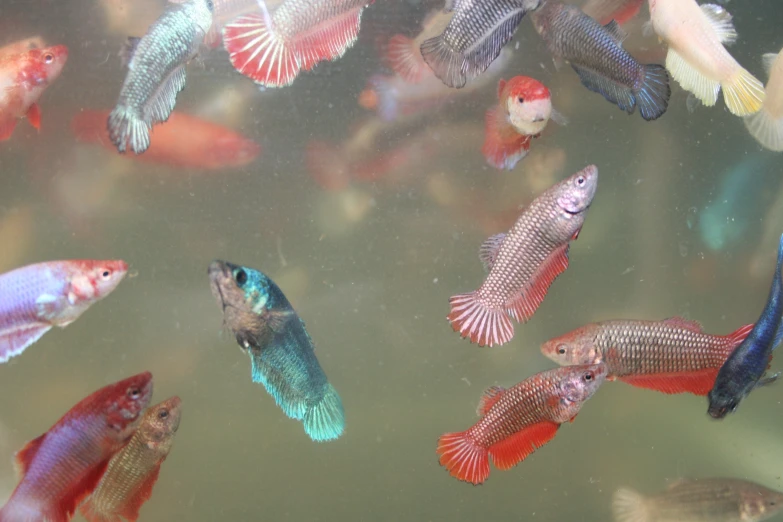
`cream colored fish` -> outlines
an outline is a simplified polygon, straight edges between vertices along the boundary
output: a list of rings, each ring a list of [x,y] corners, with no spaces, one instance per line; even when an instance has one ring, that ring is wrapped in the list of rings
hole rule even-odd
[[[697,5],[696,0],[649,0],[652,26],[655,32],[669,47],[666,62],[666,67],[678,83],[685,89],[693,93],[704,105],[712,106],[717,102],[718,93],[722,87],[724,100],[729,110],[737,116],[746,116],[759,111],[765,98],[764,86],[731,56],[723,45],[733,43],[737,36],[730,14],[720,6],[712,4]]]
[[[778,54],[770,53],[764,54],[762,58],[769,77],[766,87],[766,97],[760,111],[743,119],[750,134],[763,146],[768,149],[779,152],[783,151],[783,50]]]

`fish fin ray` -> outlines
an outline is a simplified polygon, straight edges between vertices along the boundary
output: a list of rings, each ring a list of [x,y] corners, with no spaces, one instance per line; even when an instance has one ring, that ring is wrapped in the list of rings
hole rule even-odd
[[[37,130],[40,131],[41,121],[41,114],[40,107],[36,103],[32,103],[26,113],[26,117],[31,125]]]
[[[647,508],[644,497],[636,491],[626,488],[620,488],[614,492],[612,499],[612,511],[616,522],[651,522],[650,514]]]
[[[565,243],[553,251],[537,270],[528,283],[516,296],[508,301],[505,305],[509,314],[516,320],[523,323],[529,320],[543,301],[551,285],[557,277],[567,269],[569,262],[568,256],[569,244]]]
[[[30,441],[20,450],[16,453],[14,461],[17,474],[20,478],[25,476],[28,471],[30,466],[46,436],[46,432],[38,437]]]
[[[762,83],[745,69],[741,68],[730,80],[721,84],[724,100],[730,112],[735,115],[740,116],[746,116],[758,112],[762,107],[763,102],[765,98],[765,91]]]
[[[143,483],[138,486],[127,498],[123,505],[123,510],[118,514],[123,517],[129,522],[135,522],[139,517],[139,512],[144,503],[150,499],[152,495],[153,489],[158,479],[160,471],[160,463],[158,463],[145,479]]]
[[[438,438],[437,453],[439,457],[439,463],[449,471],[450,475],[460,480],[469,482],[475,485],[483,483],[488,477],[490,472],[489,463],[489,455],[487,449],[482,447],[470,438],[467,431],[455,433],[447,433]]]
[[[427,74],[428,66],[421,56],[419,49],[414,46],[412,39],[401,34],[396,34],[388,41],[385,57],[386,62],[392,70],[408,83],[417,83],[421,81],[425,74]]]
[[[703,328],[701,324],[697,321],[684,318],[680,316],[676,316],[665,319],[663,322],[672,326],[686,329],[693,332],[698,333],[703,333]]]
[[[469,338],[471,342],[476,343],[480,346],[490,346],[506,344],[513,337],[514,329],[510,319],[503,309],[492,309],[481,303],[476,292],[466,293],[450,297],[450,304],[451,310],[447,318],[451,322],[452,328],[464,338]]]
[[[119,152],[123,153],[130,149],[136,154],[140,154],[147,150],[150,144],[150,125],[142,119],[140,115],[128,108],[123,106],[117,106],[110,114],[107,122],[107,126],[110,138],[117,148]]]
[[[422,57],[435,75],[446,85],[450,87],[459,88],[464,87],[467,81],[467,77],[463,70],[465,60],[462,54],[451,49],[445,41],[442,34],[424,41],[421,45],[420,50]]]
[[[762,63],[764,70],[768,77],[771,73],[773,66],[779,55],[776,53],[766,53],[762,55]]]
[[[258,353],[254,350],[248,350],[251,360],[251,375],[253,382],[261,383],[272,397],[283,412],[291,419],[302,420],[307,410],[306,398],[291,386],[283,373],[275,367],[264,360],[264,353]],[[275,350],[280,348],[268,348],[267,351]]]
[[[567,126],[569,123],[569,118],[563,114],[553,108],[552,107],[550,116],[550,120],[561,126]]]
[[[28,347],[36,342],[53,327],[49,324],[39,323],[25,326],[25,327],[6,332],[0,333],[0,364],[7,362],[11,358],[17,356],[24,352]]]
[[[484,416],[500,399],[506,390],[504,387],[498,386],[491,386],[484,391],[477,407],[476,411],[478,416]]]
[[[726,340],[726,358],[733,352],[736,347],[740,345],[751,332],[755,324],[751,322],[751,324],[744,325],[724,337]]]
[[[636,100],[642,117],[647,121],[655,120],[664,114],[668,108],[668,104],[671,93],[671,89],[669,81],[669,75],[665,67],[655,64],[644,65],[644,79],[640,88],[636,95]]]
[[[515,165],[527,155],[530,147],[531,137],[518,133],[507,120],[505,111],[498,105],[489,109],[485,116],[485,138],[482,148],[482,152],[487,162],[495,168],[509,170],[513,169]]]
[[[65,492],[60,499],[57,505],[56,510],[47,520],[68,522],[70,520],[77,507],[84,498],[91,494],[98,484],[106,469],[110,459],[108,458],[92,468]]]
[[[291,40],[292,49],[297,57],[301,70],[310,70],[319,62],[327,60],[335,60],[341,57],[351,47],[358,37],[360,27],[361,15],[365,5],[360,5],[335,17],[331,17]]]
[[[0,141],[8,140],[12,135],[15,128],[18,122],[17,118],[9,117],[0,122]]]
[[[143,119],[151,126],[156,123],[167,121],[175,106],[177,94],[185,88],[186,82],[186,67],[180,66],[171,72],[169,76],[155,93],[149,102],[145,106],[143,112]]]
[[[669,374],[633,375],[619,376],[619,380],[636,387],[652,390],[668,394],[690,393],[701,396],[706,396],[712,388],[720,368],[708,368],[706,369],[689,372],[681,372]]]
[[[701,4],[700,8],[708,20],[713,31],[721,43],[728,45],[733,44],[736,40],[738,35],[732,22],[732,16],[727,10],[720,6],[715,4]]]
[[[666,60],[666,68],[674,79],[686,90],[692,93],[706,106],[714,106],[717,101],[718,95],[721,85],[719,82],[709,79],[693,67],[672,48],[668,49]]]
[[[759,111],[742,119],[749,133],[764,147],[770,150],[778,152],[783,151],[783,118],[776,118],[763,106]]]
[[[500,248],[506,236],[506,233],[500,233],[490,237],[481,244],[479,251],[479,258],[486,271],[490,271],[491,270]]]
[[[344,409],[340,396],[332,385],[327,382],[325,391],[319,402],[314,405],[309,406],[303,417],[303,421],[305,432],[309,435],[312,440],[319,442],[331,440],[339,438],[344,431],[345,423]]]
[[[571,63],[572,67],[578,75],[582,83],[587,89],[600,94],[606,99],[617,106],[621,109],[630,114],[635,110],[636,102],[633,92],[629,87],[618,84],[594,71],[580,65]]]
[[[754,388],[758,388],[761,387],[766,386],[775,382],[779,379],[782,374],[780,371],[770,376],[762,378],[755,384]]]
[[[527,427],[502,441],[490,446],[488,450],[496,467],[501,470],[508,470],[521,462],[536,450],[551,441],[555,436],[560,425],[556,423],[545,421]]]

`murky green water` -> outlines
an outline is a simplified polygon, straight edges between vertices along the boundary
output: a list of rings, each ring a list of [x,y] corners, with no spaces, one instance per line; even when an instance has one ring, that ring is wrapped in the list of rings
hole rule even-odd
[[[123,258],[137,274],[67,329],[54,331],[0,369],[0,499],[16,485],[11,456],[26,442],[44,432],[77,401],[101,386],[147,369],[155,375],[155,403],[177,393],[183,400],[183,419],[177,440],[140,520],[395,520],[609,520],[611,494],[619,485],[657,492],[670,478],[731,475],[781,490],[781,385],[758,390],[722,423],[707,418],[705,398],[659,394],[608,382],[556,438],[510,472],[493,471],[485,486],[473,487],[457,481],[436,463],[435,444],[440,433],[469,428],[482,389],[493,384],[510,385],[553,365],[537,351],[542,341],[588,322],[619,318],[659,319],[680,314],[701,321],[709,332],[726,333],[757,318],[767,297],[778,228],[767,219],[780,185],[776,181],[762,191],[758,214],[738,242],[717,253],[707,250],[689,219],[716,196],[723,171],[760,149],[738,120],[722,107],[686,111],[686,94],[675,84],[668,114],[652,124],[625,114],[582,87],[568,66],[557,72],[529,21],[524,20],[514,40],[519,46],[504,76],[533,75],[551,87],[555,107],[571,119],[567,128],[552,125],[513,172],[498,172],[485,165],[481,152],[483,112],[497,100],[494,84],[405,126],[382,133],[360,151],[367,157],[437,135],[436,144],[404,166],[397,181],[356,182],[344,192],[326,192],[312,180],[304,160],[310,140],[343,141],[373,115],[357,105],[357,96],[379,64],[373,45],[376,35],[415,31],[428,6],[382,1],[366,10],[359,43],[340,61],[299,77],[290,88],[259,92],[231,69],[224,53],[215,51],[189,69],[188,87],[178,97],[177,108],[231,126],[263,144],[263,155],[247,168],[213,172],[175,170],[134,161],[73,140],[68,121],[80,108],[110,109],[125,76],[116,53],[127,34],[140,34],[161,10],[160,2],[144,1],[127,19],[109,23],[106,13],[128,6],[120,0],[66,2],[3,0],[0,9],[3,42],[40,33],[49,42],[67,44],[71,55],[61,78],[42,96],[43,129],[39,136],[23,121],[10,141],[0,143],[0,271],[44,260],[71,258]],[[571,245],[571,267],[555,282],[541,308],[508,345],[484,350],[458,338],[445,319],[450,295],[477,288],[484,276],[476,252],[485,237],[509,228],[508,211],[589,162],[600,167],[599,189],[579,239]],[[262,269],[276,280],[306,322],[323,368],[343,398],[348,426],[341,440],[322,444],[311,443],[299,423],[286,418],[260,385],[251,383],[249,361],[221,326],[221,314],[210,293],[205,269],[214,257]],[[741,38],[730,52],[761,79],[761,53],[781,50],[781,7],[776,0],[728,3]],[[640,36],[647,8],[630,26],[629,51],[659,63],[664,57],[655,39]],[[228,91],[238,100],[221,106],[215,99]],[[775,233],[762,243],[765,226]]]

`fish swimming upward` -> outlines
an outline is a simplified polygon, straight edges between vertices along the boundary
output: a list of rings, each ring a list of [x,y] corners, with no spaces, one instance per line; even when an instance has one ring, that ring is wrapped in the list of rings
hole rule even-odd
[[[514,332],[511,317],[520,322],[527,322],[544,299],[551,284],[568,266],[569,242],[578,236],[597,188],[598,168],[591,165],[550,188],[538,197],[523,211],[510,231],[490,237],[480,246],[479,257],[489,273],[481,287],[473,292],[452,296],[450,300],[451,311],[448,317],[453,329],[481,346],[503,345],[512,339]]]
[[[766,87],[766,96],[761,108],[758,112],[744,118],[745,125],[751,135],[765,148],[778,152],[783,151],[783,49],[779,54],[770,53],[764,54],[762,58],[764,65],[769,77]]]
[[[583,405],[595,392],[605,380],[607,370],[603,364],[565,367],[541,372],[507,389],[495,386],[485,391],[477,411],[481,418],[475,425],[463,432],[443,434],[439,439],[437,448],[440,464],[446,468],[452,476],[475,485],[483,483],[490,475],[489,456],[498,469],[509,470],[536,450],[554,438],[561,424],[574,420]]]
[[[761,82],[744,69],[728,52],[723,45],[733,43],[737,36],[730,14],[720,6],[712,4],[699,5],[695,0],[649,0],[651,23],[654,31],[669,47],[666,59],[666,67],[677,82],[686,90],[693,93],[705,105],[712,106],[716,103],[719,91],[723,89],[725,103],[730,112],[738,116],[745,116],[756,112],[761,108],[765,95]]]
[[[714,383],[719,369],[735,348],[747,337],[754,325],[746,325],[725,336],[711,335],[703,332],[699,323],[678,317],[674,317],[661,321],[617,320],[589,324],[546,342],[541,346],[541,352],[548,358],[561,365],[574,365],[606,363],[609,380],[618,379],[631,385],[667,393],[692,393],[698,395],[707,395]]]
[[[320,366],[314,352],[314,345],[304,325],[278,286],[264,274],[256,270],[221,261],[213,261],[208,270],[212,291],[223,311],[225,325],[232,330],[240,347],[250,356],[252,367],[252,381],[262,383],[288,417],[302,421],[306,433],[315,441],[325,441],[338,438],[343,433],[345,421],[342,401]]]
[[[149,408],[144,414],[137,430],[126,446],[112,458],[103,476],[91,496],[80,508],[82,515],[90,522],[118,522],[122,519],[132,522],[138,520],[140,507],[149,499],[159,474],[161,465],[170,452],[181,418],[181,399],[175,396]]]
[[[261,85],[269,87],[281,87],[291,84],[300,72],[310,70],[321,61],[338,59],[353,45],[358,36],[362,11],[374,0],[286,0],[270,15],[264,6],[263,12],[239,16],[223,28],[223,42],[232,64],[237,71]]]
[[[708,414],[716,419],[722,419],[729,413],[735,411],[742,399],[754,389],[771,383],[777,380],[780,372],[769,377],[764,377],[772,357],[771,353],[783,340],[783,279],[781,279],[781,267],[783,263],[783,234],[780,238],[776,267],[767,302],[761,316],[748,336],[733,352],[720,369],[713,387],[708,396],[709,400]]]
[[[68,522],[80,501],[92,492],[106,469],[110,459],[124,446],[134,433],[142,414],[152,395],[152,375],[147,371],[96,391],[76,405],[44,434],[31,441],[16,454],[16,463],[22,479],[0,513],[0,522]]]
[[[533,17],[534,25],[554,57],[567,60],[579,76],[582,84],[590,90],[602,94],[604,98],[631,115],[638,105],[641,116],[646,120],[655,120],[666,112],[670,95],[669,77],[664,67],[656,64],[641,64],[621,46],[626,34],[614,20],[603,26],[575,6],[563,4],[555,0],[549,0]]]
[[[108,119],[109,136],[120,153],[129,149],[138,154],[142,153],[150,146],[150,130],[154,124],[167,120],[176,103],[177,94],[184,89],[186,81],[186,64],[195,57],[204,38],[212,23],[212,0],[186,0],[180,3],[169,3],[167,9],[142,38],[129,38],[124,53],[128,63],[128,72],[123,84],[117,104]]]
[[[445,11],[455,12],[442,34],[424,41],[421,46],[421,55],[437,77],[450,87],[462,88],[469,79],[481,75],[499,55],[503,47],[509,42],[526,13],[537,8],[542,4],[542,0],[446,0]]]
[[[54,326],[65,327],[74,321],[91,306],[111,293],[126,275],[129,266],[123,261],[69,260],[45,262],[26,266],[0,275],[0,363],[6,362],[12,357],[19,355]]]

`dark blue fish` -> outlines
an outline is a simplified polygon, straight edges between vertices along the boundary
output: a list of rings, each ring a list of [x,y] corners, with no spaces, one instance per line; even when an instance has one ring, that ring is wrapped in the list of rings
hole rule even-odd
[[[767,303],[761,316],[748,336],[732,353],[720,369],[714,385],[708,396],[709,400],[708,412],[713,418],[720,419],[736,409],[741,400],[755,388],[773,382],[779,377],[780,373],[765,378],[764,375],[768,367],[772,351],[783,339],[783,286],[783,280],[781,280],[781,266],[783,262],[783,236],[780,237],[776,269]]]
[[[287,416],[302,421],[306,432],[314,441],[324,441],[338,438],[343,433],[345,421],[342,402],[337,392],[328,381],[314,353],[314,345],[301,320],[277,285],[264,274],[254,269],[216,260],[210,264],[208,271],[212,292],[223,309],[225,325],[232,330],[240,347],[249,354],[252,364],[252,380],[263,384]]]

